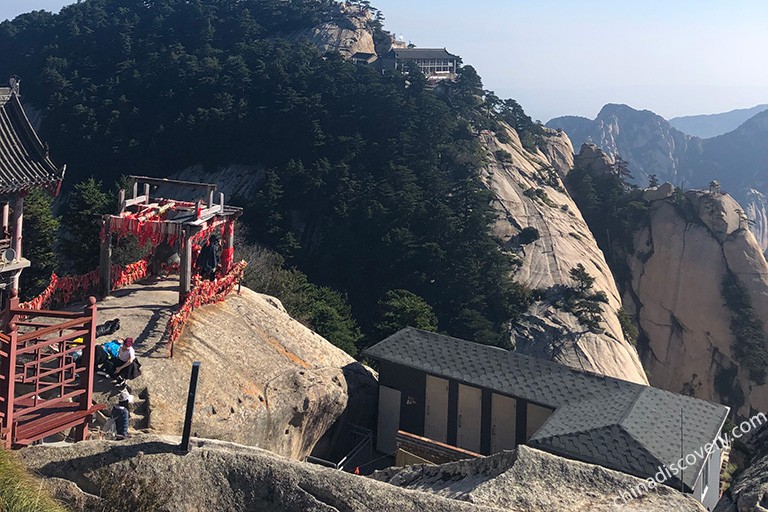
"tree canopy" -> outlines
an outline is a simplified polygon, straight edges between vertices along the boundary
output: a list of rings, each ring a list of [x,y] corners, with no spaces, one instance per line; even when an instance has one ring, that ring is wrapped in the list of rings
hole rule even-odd
[[[0,69],[22,76],[24,100],[45,111],[41,131],[56,160],[68,163],[68,186],[91,175],[109,185],[124,173],[164,176],[199,163],[207,169],[234,164],[251,164],[258,193],[237,198],[254,240],[280,253],[289,268],[297,268],[314,283],[347,297],[354,317],[368,337],[374,337],[378,301],[389,290],[409,290],[430,304],[443,331],[487,343],[507,345],[509,322],[528,306],[528,293],[511,281],[512,266],[491,233],[490,193],[477,177],[485,159],[476,135],[484,120],[482,80],[469,65],[460,69],[458,80],[443,96],[430,89],[420,74],[378,73],[366,66],[355,66],[334,53],[323,54],[307,42],[287,38],[295,32],[341,16],[338,4],[331,0],[86,0],[64,8],[58,16],[37,11],[0,24]],[[530,119],[513,103],[499,107],[527,127]],[[346,338],[354,343],[354,329],[348,326]],[[80,269],[93,261],[73,262]],[[325,295],[321,303],[335,302]]]

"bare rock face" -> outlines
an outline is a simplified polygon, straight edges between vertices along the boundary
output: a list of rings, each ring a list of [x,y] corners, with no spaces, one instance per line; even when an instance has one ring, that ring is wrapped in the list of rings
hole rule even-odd
[[[766,195],[754,189],[750,188],[746,193],[746,205],[745,212],[748,218],[753,221],[751,228],[757,240],[760,247],[766,255],[768,252],[768,199]]]
[[[416,466],[389,470],[369,478],[305,463],[291,461],[260,449],[216,441],[195,439],[192,451],[184,457],[176,453],[179,438],[142,436],[123,442],[94,441],[59,447],[35,446],[20,451],[22,463],[45,479],[43,484],[74,509],[91,512],[104,510],[101,497],[119,499],[125,510],[156,510],[172,512],[266,510],[270,511],[351,512],[427,511],[444,512],[505,510],[523,512],[534,510],[585,511],[608,511],[619,510],[651,512],[671,511],[698,512],[703,510],[693,499],[663,486],[641,497],[623,502],[619,493],[634,489],[642,480],[596,466],[561,458],[523,446],[516,450],[477,460],[434,466]]]
[[[194,311],[170,359],[167,346],[160,341],[166,315],[177,298],[176,288],[166,279],[154,285],[132,285],[99,304],[100,322],[113,317],[122,319],[121,335],[137,337],[136,351],[142,366],[142,375],[130,383],[133,393],[144,402],[134,410],[134,425],[154,433],[181,434],[191,366],[194,361],[202,362],[192,434],[261,447],[290,458],[301,459],[311,453],[318,441],[336,425],[350,422],[367,427],[372,427],[378,393],[375,375],[350,356],[288,315],[278,300],[243,288],[239,294],[233,293],[223,302],[203,307]],[[116,388],[99,376],[97,386],[99,401],[115,401]]]
[[[607,295],[608,303],[603,305],[603,320],[598,331],[582,326],[573,314],[539,302],[527,312],[513,336],[513,341],[520,352],[557,361],[570,366],[644,384],[647,380],[636,350],[625,338],[617,317],[621,302],[615,282],[602,253],[575,204],[562,184],[561,174],[547,158],[547,154],[564,154],[563,148],[571,147],[564,133],[552,132],[550,138],[558,148],[530,153],[524,149],[516,132],[507,127],[510,143],[503,143],[490,132],[483,132],[482,140],[488,152],[489,164],[483,175],[486,185],[494,194],[493,206],[499,214],[493,231],[503,241],[504,247],[518,262],[513,279],[531,289],[546,290],[558,286],[574,286],[569,271],[580,262],[595,280],[593,291],[602,291]],[[537,231],[538,236],[534,241],[521,240],[521,234],[526,227]],[[564,169],[572,162],[566,159],[558,165]]]
[[[734,274],[747,290],[754,312],[768,326],[768,265],[739,205],[730,196],[689,190],[683,198],[666,198],[650,202],[650,223],[634,233],[634,252],[627,259],[631,274],[631,284],[625,295],[625,304],[638,313],[640,328],[648,341],[649,351],[644,360],[653,386],[731,405],[740,416],[749,416],[751,410],[768,410],[768,385],[753,382],[734,352],[735,340],[730,324],[735,314],[726,307],[722,291],[723,280],[728,273]]]
[[[749,465],[736,479],[715,508],[715,512],[768,512],[768,427],[764,427],[757,431],[749,443],[751,454]]]
[[[300,31],[291,35],[288,39],[295,41],[306,39],[325,52],[338,51],[343,57],[349,58],[358,52],[376,54],[373,33],[369,28],[369,24],[372,18],[371,10],[357,6],[344,4],[339,4],[339,15],[335,19],[309,29]]]
[[[195,446],[189,454],[181,456],[176,452],[180,438],[163,438],[155,436],[142,436],[123,442],[94,441],[61,447],[32,447],[21,451],[22,461],[32,470],[46,479],[46,485],[54,487],[55,495],[74,509],[92,512],[105,510],[101,497],[119,501],[123,510],[176,512],[219,511],[329,512],[336,511],[359,512],[388,512],[393,510],[409,512],[493,511],[488,507],[454,500],[422,492],[403,489],[367,478],[311,464],[291,461],[263,450],[229,443],[206,440],[194,440]],[[62,485],[62,481],[72,482],[77,485]]]
[[[184,367],[196,360],[206,360],[205,375],[199,388],[195,432],[202,436],[258,446],[290,458],[300,459],[308,455],[318,441],[345,412],[350,401],[359,400],[373,410],[376,402],[376,382],[372,374],[351,357],[289,316],[276,299],[244,289],[240,295],[232,295],[225,302],[205,307],[195,312],[176,349],[173,361]],[[161,432],[179,432],[183,421],[183,383],[173,379],[174,384],[157,382],[150,386],[153,406],[149,426]],[[361,411],[348,411],[359,422],[370,424]],[[364,397],[352,396],[360,392]]]
[[[628,492],[643,481],[634,477],[593,465],[570,460],[521,445],[514,451],[504,452],[488,457],[434,466],[415,465],[404,468],[392,468],[375,473],[372,477],[400,487],[427,492],[457,500],[509,511],[557,510],[568,511],[703,511],[703,507],[693,499],[665,486],[637,498],[629,497]]]

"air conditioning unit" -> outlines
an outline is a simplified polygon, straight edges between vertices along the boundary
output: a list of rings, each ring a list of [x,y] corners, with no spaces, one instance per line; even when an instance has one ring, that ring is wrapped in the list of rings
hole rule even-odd
[[[0,261],[3,263],[8,263],[14,261],[16,258],[16,251],[12,248],[6,248],[0,255]]]

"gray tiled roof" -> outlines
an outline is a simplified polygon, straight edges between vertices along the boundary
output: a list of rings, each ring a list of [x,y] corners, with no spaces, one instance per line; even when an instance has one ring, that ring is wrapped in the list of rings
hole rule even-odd
[[[56,189],[64,174],[64,169],[58,169],[47,155],[47,151],[32,127],[25,113],[17,95],[9,88],[0,88],[0,193],[9,193],[32,188],[43,188]]]
[[[458,59],[459,57],[450,53],[444,48],[396,48],[392,50],[398,60],[411,60],[430,59],[434,60],[447,59]]]
[[[406,328],[364,351],[364,356],[398,364],[526,400],[555,409],[554,413],[534,435],[529,442],[531,446],[647,478],[653,476],[660,466],[676,463],[680,458],[713,441],[718,435],[729,410],[724,406],[597,374],[573,369],[556,363],[413,328]],[[683,476],[684,482],[692,489],[705,460],[698,460]],[[681,448],[681,410],[683,417],[684,444]]]

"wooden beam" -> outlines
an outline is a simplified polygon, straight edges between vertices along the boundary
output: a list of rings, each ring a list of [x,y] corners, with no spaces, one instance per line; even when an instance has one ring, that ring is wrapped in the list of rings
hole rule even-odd
[[[126,207],[126,200],[125,198],[126,194],[125,189],[120,189],[119,191],[118,204],[118,215],[121,215],[124,211]]]
[[[133,180],[152,185],[171,185],[188,188],[201,189],[206,191],[213,190],[217,190],[217,186],[216,184],[175,180],[163,178],[156,178],[141,176],[129,176]]]

